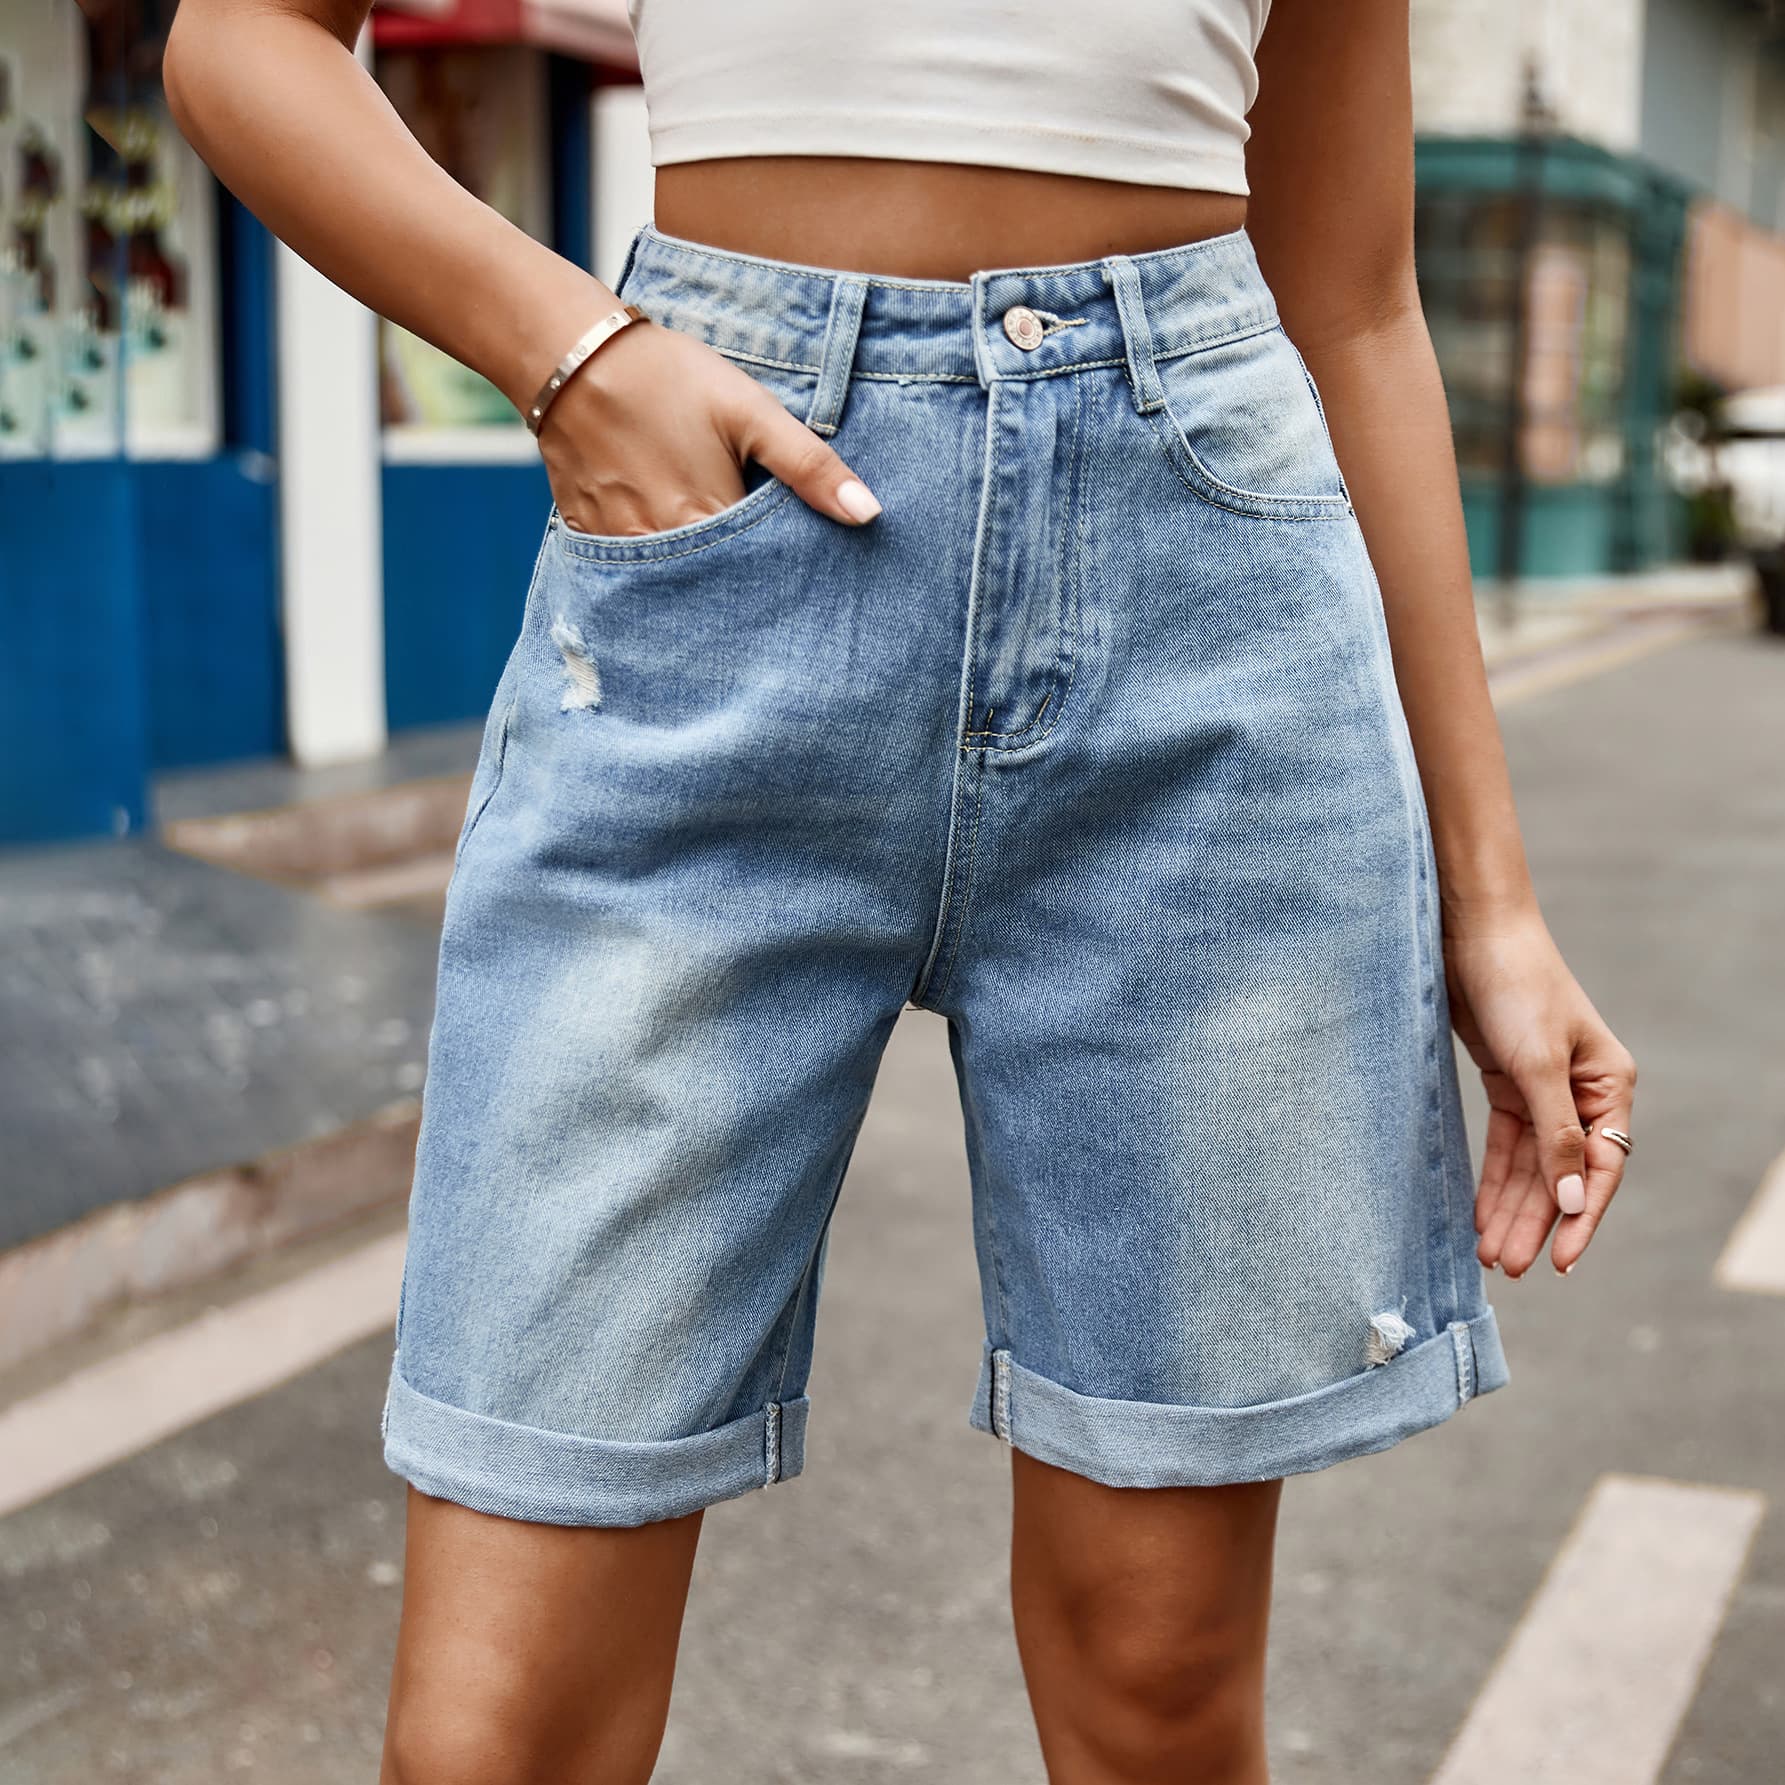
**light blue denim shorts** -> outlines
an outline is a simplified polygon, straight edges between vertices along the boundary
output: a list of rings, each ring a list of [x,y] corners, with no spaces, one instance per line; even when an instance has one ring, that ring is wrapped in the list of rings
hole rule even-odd
[[[423,1491],[489,1513],[556,1524],[629,1525],[681,1514],[799,1472],[827,1228],[888,1035],[907,1004],[947,1018],[964,1112],[986,1335],[971,1423],[1031,1455],[1113,1486],[1219,1484],[1312,1470],[1398,1442],[1508,1379],[1474,1246],[1471,1172],[1448,1026],[1432,846],[1372,569],[1312,384],[1241,231],[1169,250],[936,281],[872,277],[712,250],[645,226],[632,241],[619,293],[727,355],[836,448],[885,504],[865,528],[831,522],[754,464],[742,499],[715,516],[648,536],[588,536],[551,513],[485,734],[448,900],[386,1440],[389,1464]]]

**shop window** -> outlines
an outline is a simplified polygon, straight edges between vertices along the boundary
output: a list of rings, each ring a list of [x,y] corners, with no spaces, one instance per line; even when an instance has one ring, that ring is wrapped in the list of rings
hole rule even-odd
[[[166,21],[153,3],[114,10],[103,26],[88,26],[77,8],[58,0],[13,7],[0,63],[0,457],[203,457],[219,450],[216,234],[213,190],[202,165],[174,128],[161,96],[158,52]]]
[[[1535,483],[1605,483],[1620,476],[1626,460],[1622,410],[1630,294],[1630,249],[1626,220],[1613,210],[1546,199],[1529,249],[1521,251],[1517,202],[1512,196],[1441,193],[1421,198],[1416,213],[1416,251],[1422,300],[1448,394],[1459,465],[1466,474],[1495,477],[1502,468],[1521,300],[1526,330],[1520,368],[1524,473]]]

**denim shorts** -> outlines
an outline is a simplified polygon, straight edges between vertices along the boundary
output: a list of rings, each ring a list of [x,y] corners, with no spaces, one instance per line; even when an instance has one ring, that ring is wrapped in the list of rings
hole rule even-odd
[[[970,1422],[1028,1454],[1113,1486],[1220,1484],[1312,1470],[1398,1442],[1508,1379],[1475,1248],[1471,1171],[1448,1024],[1432,844],[1372,569],[1311,380],[1241,231],[1166,250],[940,280],[880,278],[714,250],[646,226],[631,241],[619,294],[723,353],[841,453],[885,505],[864,528],[830,521],[754,464],[742,498],[716,515],[647,536],[590,536],[551,512],[485,733],[448,898],[385,1445],[389,1464],[423,1491],[492,1514],[565,1525],[629,1525],[681,1514],[798,1473],[828,1225],[888,1035],[908,1004],[946,1017],[964,1114],[986,1335]]]

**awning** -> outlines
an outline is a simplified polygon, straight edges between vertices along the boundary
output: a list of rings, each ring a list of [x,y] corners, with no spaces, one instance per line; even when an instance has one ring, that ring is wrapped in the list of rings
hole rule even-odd
[[[380,0],[374,15],[374,42],[385,47],[467,44],[524,44],[580,58],[613,69],[636,74],[638,63],[625,0]]]

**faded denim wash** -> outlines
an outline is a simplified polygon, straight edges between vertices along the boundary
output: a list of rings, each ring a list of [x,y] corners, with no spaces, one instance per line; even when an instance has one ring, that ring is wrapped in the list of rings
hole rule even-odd
[[[493,702],[449,896],[386,1441],[390,1465],[425,1491],[495,1514],[563,1524],[632,1524],[679,1514],[799,1472],[827,1227],[888,1034],[908,1002],[947,1017],[965,1114],[986,1338],[971,1421],[1032,1455],[1113,1485],[1214,1484],[1311,1470],[1398,1442],[1508,1379],[1474,1248],[1471,1175],[1447,1019],[1431,841],[1371,566],[1306,368],[1283,330],[1244,231],[1161,252],[936,281],[866,277],[707,249],[645,226],[632,241],[620,296],[727,354],[840,450],[885,504],[864,529],[832,523],[755,465],[743,499],[714,517],[643,537],[591,537],[550,514],[515,647]]]

